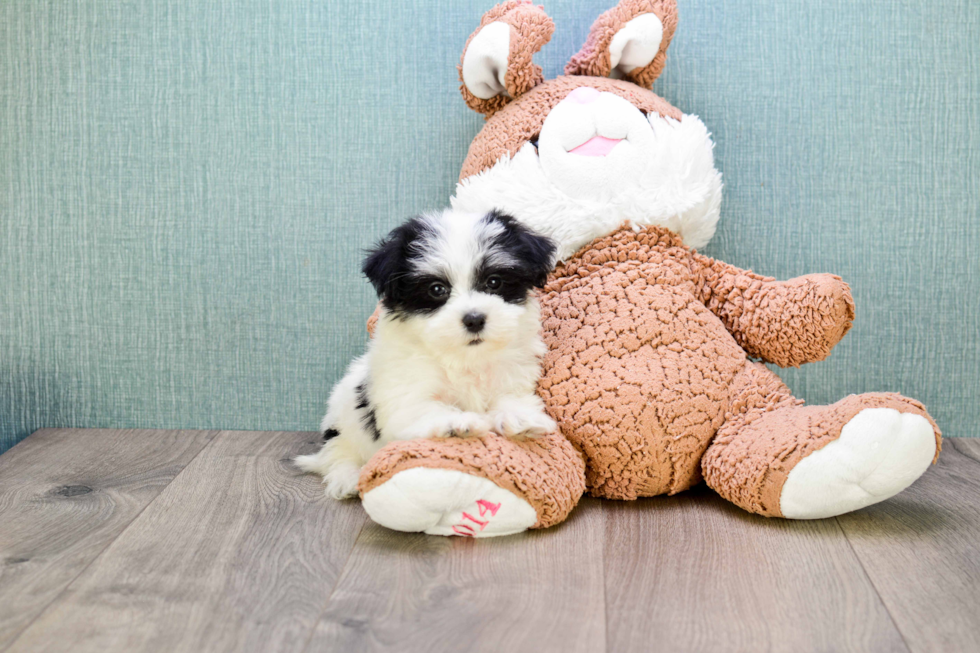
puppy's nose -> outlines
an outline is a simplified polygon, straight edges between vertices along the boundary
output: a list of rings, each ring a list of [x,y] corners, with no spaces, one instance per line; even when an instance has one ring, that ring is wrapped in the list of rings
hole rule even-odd
[[[470,312],[463,317],[462,321],[467,330],[472,333],[479,333],[484,327],[486,322],[486,318],[485,314],[477,312]]]

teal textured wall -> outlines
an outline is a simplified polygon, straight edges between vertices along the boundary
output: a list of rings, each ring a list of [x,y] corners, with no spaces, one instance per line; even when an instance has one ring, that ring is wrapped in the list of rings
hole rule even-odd
[[[374,299],[358,272],[360,251],[406,215],[447,202],[465,151],[482,122],[458,97],[455,67],[461,47],[492,0],[397,2],[117,0],[8,0],[0,4],[0,451],[41,426],[315,429],[331,384],[365,341],[364,324]],[[856,326],[828,360],[783,375],[799,396],[816,403],[871,389],[900,391],[925,401],[947,435],[980,436],[980,9],[977,0],[789,3],[778,0],[680,0],[680,25],[656,91],[686,112],[698,114],[715,134],[717,163],[727,182],[720,231],[705,253],[762,273],[783,277],[818,271],[835,271],[851,283],[858,309]],[[583,41],[591,21],[614,0],[547,3],[558,32],[536,60],[553,76]]]

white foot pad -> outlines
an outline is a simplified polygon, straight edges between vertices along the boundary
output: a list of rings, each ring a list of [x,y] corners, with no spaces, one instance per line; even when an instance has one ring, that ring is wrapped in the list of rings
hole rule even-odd
[[[422,468],[418,467],[397,473],[391,479],[367,492],[362,499],[363,507],[374,522],[391,529],[408,532],[422,532],[435,535],[475,537],[489,537],[514,534],[526,530],[537,521],[536,511],[527,501],[483,478],[454,470]]]
[[[839,438],[801,460],[790,472],[781,492],[780,507],[784,517],[792,519],[818,519],[844,514],[890,498],[911,485],[930,465],[936,453],[936,440],[932,426],[925,417],[888,408],[869,408],[861,411],[844,426]]]

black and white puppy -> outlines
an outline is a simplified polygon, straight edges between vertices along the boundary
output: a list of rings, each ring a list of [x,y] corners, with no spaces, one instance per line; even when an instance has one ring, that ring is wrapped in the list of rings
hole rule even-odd
[[[323,475],[327,494],[336,498],[355,496],[360,469],[379,448],[394,440],[455,436],[478,436],[493,432],[509,437],[535,437],[556,429],[535,392],[540,373],[540,361],[546,350],[540,334],[539,304],[532,290],[543,286],[554,262],[555,246],[550,240],[532,232],[511,217],[495,211],[485,215],[446,211],[416,217],[391,232],[369,254],[362,268],[381,299],[381,312],[366,354],[354,360],[331,394],[321,427],[326,441],[318,453],[295,459],[301,469]]]

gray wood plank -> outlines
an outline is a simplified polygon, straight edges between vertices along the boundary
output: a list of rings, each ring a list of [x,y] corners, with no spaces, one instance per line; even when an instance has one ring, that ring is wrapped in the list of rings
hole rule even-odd
[[[362,532],[342,578],[321,619],[307,651],[396,651],[400,653],[439,651],[580,651],[594,653],[605,650],[604,633],[605,628],[602,571],[602,505],[594,499],[584,499],[564,524],[551,529],[495,539],[477,540],[396,533],[369,523]]]
[[[36,432],[0,457],[0,650],[4,650],[25,627],[81,573],[207,444],[216,432],[188,431],[47,429]]]
[[[802,522],[764,518],[746,513],[702,486],[674,497],[660,497],[627,503],[611,503],[606,506],[607,535],[605,554],[608,651],[634,651],[907,651],[900,635],[834,520]]]
[[[290,457],[316,448],[316,433],[221,432],[189,466],[12,644],[10,652],[70,651],[296,651],[304,647],[366,517],[357,501],[338,503],[326,498],[317,479],[292,469]]]
[[[980,439],[946,438],[937,464],[907,490],[888,501],[838,518],[847,537],[912,651],[980,651]]]

